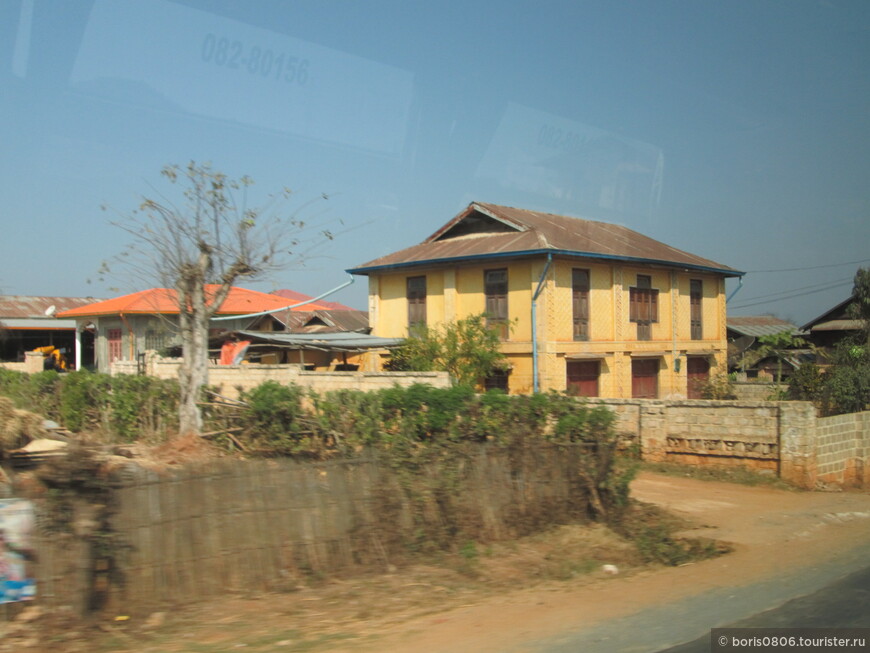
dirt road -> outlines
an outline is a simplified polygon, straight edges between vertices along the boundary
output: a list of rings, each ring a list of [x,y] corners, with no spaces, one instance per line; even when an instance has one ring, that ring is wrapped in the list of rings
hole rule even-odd
[[[369,650],[417,652],[595,651],[652,651],[700,636],[711,628],[777,605],[792,596],[808,593],[851,570],[870,564],[870,493],[806,493],[643,474],[632,485],[635,498],[665,507],[700,524],[693,532],[732,543],[735,552],[722,557],[677,568],[663,568],[600,580],[575,589],[568,583],[514,593],[466,607],[402,624],[393,632],[381,634]]]

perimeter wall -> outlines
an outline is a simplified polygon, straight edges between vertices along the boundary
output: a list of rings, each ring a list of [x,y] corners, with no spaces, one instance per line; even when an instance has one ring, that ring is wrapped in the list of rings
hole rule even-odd
[[[308,371],[296,364],[242,364],[238,365],[209,365],[209,384],[220,388],[219,393],[233,399],[238,398],[240,390],[249,390],[267,381],[273,381],[284,384],[293,384],[323,392],[342,389],[349,389],[367,391],[397,386],[406,387],[416,383],[422,383],[440,387],[450,387],[449,375],[445,372],[364,372]],[[148,358],[143,371],[151,376],[169,379],[178,379],[179,359]],[[136,361],[115,361],[111,367],[111,374],[136,374],[140,371]]]
[[[809,402],[606,399],[598,399],[617,414],[617,429],[638,439],[644,460],[674,462],[698,465],[735,465],[776,474],[786,481],[802,488],[812,488],[827,484],[857,487],[870,486],[870,477],[864,478],[864,461],[870,438],[870,411],[824,418],[817,417],[815,407]]]

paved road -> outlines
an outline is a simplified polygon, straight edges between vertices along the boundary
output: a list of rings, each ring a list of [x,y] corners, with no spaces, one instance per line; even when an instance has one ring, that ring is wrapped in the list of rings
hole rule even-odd
[[[808,595],[790,600],[778,608],[760,613],[751,617],[728,625],[728,627],[745,628],[870,628],[870,568],[869,566]],[[659,653],[708,653],[711,649],[710,636],[706,635],[692,641],[666,650]]]
[[[596,628],[525,646],[518,650],[551,653],[650,653],[656,651],[663,653],[707,653],[710,649],[709,630],[714,627],[870,627],[870,567],[866,566],[870,556],[870,544],[853,550],[843,557],[814,566],[803,568],[791,575],[738,588],[726,588],[643,611],[626,618],[611,621]]]

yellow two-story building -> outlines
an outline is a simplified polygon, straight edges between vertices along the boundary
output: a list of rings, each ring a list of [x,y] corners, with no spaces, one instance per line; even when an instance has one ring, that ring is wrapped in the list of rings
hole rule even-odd
[[[496,205],[474,202],[422,243],[364,264],[348,272],[369,277],[369,319],[375,336],[404,338],[415,323],[433,326],[481,313],[502,330],[502,349],[510,364],[509,371],[486,380],[488,387],[502,387],[512,393],[553,390],[574,392],[579,395],[622,398],[697,397],[701,385],[713,371],[727,371],[725,278],[742,276],[743,272],[663,244],[623,226]]]

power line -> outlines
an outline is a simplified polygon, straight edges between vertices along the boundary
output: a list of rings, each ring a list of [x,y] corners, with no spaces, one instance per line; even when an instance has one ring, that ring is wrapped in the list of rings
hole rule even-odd
[[[817,266],[783,269],[759,270],[753,270],[747,271],[747,274],[769,273],[786,272],[791,272],[812,270],[837,267],[862,263],[870,261],[870,259],[860,259],[862,260],[851,261],[834,264],[830,264]]]
[[[810,290],[818,288],[822,290],[830,288],[834,284],[846,283],[852,281],[850,277],[849,279],[843,279],[823,282],[806,286],[777,291],[771,293],[744,298],[743,301],[752,301],[765,299],[771,297],[780,297],[784,293],[794,293],[806,290]]]
[[[749,303],[736,305],[730,308],[738,309],[765,304],[769,304],[817,293],[843,286],[852,281],[850,280],[846,282],[838,282],[831,285],[814,290],[787,295],[783,295],[776,299],[770,299]]]

